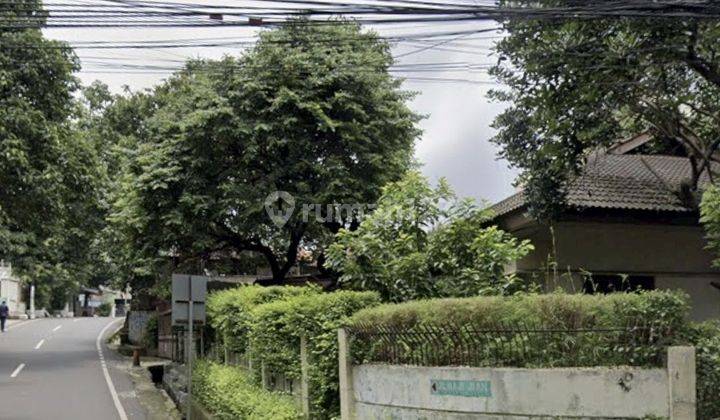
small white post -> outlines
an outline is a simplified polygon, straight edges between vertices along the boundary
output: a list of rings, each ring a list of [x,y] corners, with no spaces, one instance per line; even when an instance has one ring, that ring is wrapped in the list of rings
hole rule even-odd
[[[30,319],[34,319],[36,318],[35,309],[35,286],[33,282],[30,286]]]
[[[350,342],[346,330],[342,328],[338,330],[339,375],[339,388],[340,394],[341,416],[341,420],[350,420],[354,418],[354,400],[353,389],[352,366],[352,362],[350,350]]]
[[[674,346],[668,348],[667,359],[667,365],[669,384],[668,395],[671,420],[696,419],[696,371],[695,348],[690,346]]]

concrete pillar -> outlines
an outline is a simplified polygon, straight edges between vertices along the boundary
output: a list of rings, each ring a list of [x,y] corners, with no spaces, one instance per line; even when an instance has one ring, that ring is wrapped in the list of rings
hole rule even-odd
[[[350,420],[354,418],[354,400],[352,370],[351,345],[346,330],[341,328],[338,332],[339,371],[339,388],[340,394],[341,416],[341,420]]]
[[[301,375],[301,401],[303,413],[306,418],[310,418],[310,407],[309,384],[309,364],[307,346],[307,341],[305,336],[302,336],[300,342]]]
[[[675,420],[696,419],[696,371],[695,348],[690,346],[675,346],[668,348],[667,360],[667,364],[669,384],[669,395],[670,419]]]

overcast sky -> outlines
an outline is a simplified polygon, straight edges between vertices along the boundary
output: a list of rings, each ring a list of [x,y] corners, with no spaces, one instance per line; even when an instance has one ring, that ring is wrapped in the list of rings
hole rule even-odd
[[[507,162],[498,160],[496,147],[488,141],[494,133],[489,124],[505,105],[491,102],[486,97],[487,91],[493,85],[462,82],[407,80],[404,85],[407,90],[418,91],[418,95],[410,105],[417,112],[428,117],[420,124],[424,132],[416,148],[416,157],[423,165],[423,172],[433,180],[445,176],[459,195],[473,197],[479,200],[497,201],[512,193],[515,172],[508,168]],[[149,88],[159,83],[168,76],[169,70],[154,73],[136,72],[119,67],[124,64],[180,65],[181,61],[193,57],[218,58],[226,54],[237,55],[243,50],[238,47],[191,47],[168,49],[118,49],[108,50],[76,49],[84,68],[78,75],[85,85],[99,79],[116,92],[121,92],[125,85],[134,90]],[[67,41],[80,46],[89,42],[110,41],[186,40],[190,39],[224,37],[253,38],[258,29],[243,27],[211,28],[141,28],[103,29],[93,28],[45,29],[46,37]],[[429,48],[435,44],[400,43],[393,46],[393,54],[400,57],[397,61],[401,63],[460,62],[483,64],[494,62],[488,50],[498,35],[492,33],[485,36],[469,36],[451,43]],[[494,27],[494,22],[469,25],[424,25],[420,26],[398,25],[376,28],[383,36],[419,32],[440,32],[471,28]],[[486,82],[491,80],[487,74],[472,69],[465,72],[431,73],[426,77],[449,79],[467,79]],[[229,0],[195,0],[196,4],[232,4]],[[83,1],[89,4],[104,3],[100,1]],[[46,1],[49,6],[54,1]]]

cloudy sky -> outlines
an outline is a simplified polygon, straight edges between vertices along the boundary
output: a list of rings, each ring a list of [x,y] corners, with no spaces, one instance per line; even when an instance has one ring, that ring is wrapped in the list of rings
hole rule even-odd
[[[420,124],[424,132],[416,148],[416,158],[424,164],[423,171],[431,180],[446,176],[459,195],[473,197],[479,200],[497,201],[512,193],[515,172],[508,168],[507,162],[496,159],[497,149],[489,141],[493,134],[490,123],[505,105],[491,102],[486,98],[487,90],[494,87],[489,76],[482,71],[473,68],[460,72],[434,72],[421,80],[406,80],[404,87],[419,93],[410,105],[414,110],[428,117]],[[84,68],[78,75],[85,85],[99,79],[117,93],[126,86],[133,90],[147,89],[159,83],[171,73],[169,69],[134,71],[132,65],[180,66],[184,60],[195,57],[218,58],[226,54],[239,55],[245,47],[238,45],[173,48],[116,49],[106,50],[81,48],[99,42],[176,41],[237,38],[241,42],[251,42],[259,29],[243,27],[206,28],[185,27],[181,28],[53,28],[44,30],[46,37],[67,41],[74,45]],[[501,34],[494,32],[467,36],[437,45],[437,41],[400,42],[393,45],[393,53],[401,64],[426,63],[465,63],[469,65],[486,65],[493,62],[489,49]],[[375,28],[381,35],[389,36],[422,32],[447,32],[470,29],[493,28],[495,23],[458,24],[386,25]],[[195,0],[194,3],[211,4],[233,4],[230,0]],[[46,2],[47,7],[68,1],[52,0]],[[100,0],[80,2],[91,5],[108,3]]]

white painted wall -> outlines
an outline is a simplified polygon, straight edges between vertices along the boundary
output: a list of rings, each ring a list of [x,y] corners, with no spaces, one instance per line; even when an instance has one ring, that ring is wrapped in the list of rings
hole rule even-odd
[[[386,365],[362,365],[353,367],[353,386],[355,402],[355,419],[407,419],[428,418],[439,419],[503,417],[508,416],[551,416],[592,418],[657,416],[666,418],[669,412],[668,393],[668,377],[666,369],[614,368],[600,368],[526,369],[504,368],[429,367]],[[490,381],[490,397],[474,397],[432,394],[431,381],[437,380]]]
[[[362,419],[501,419],[568,418],[600,419],[617,418],[668,418],[672,420],[687,420],[696,418],[697,401],[695,348],[686,346],[668,347],[667,363],[664,368],[645,369],[633,367],[555,368],[545,369],[507,368],[435,367],[375,364],[352,365],[351,349],[346,330],[340,329],[338,333],[341,420]],[[450,384],[445,386],[438,385],[443,381]],[[465,384],[473,387],[461,389]]]
[[[20,280],[13,276],[11,265],[0,264],[0,299],[4,299],[9,308],[11,316],[17,315],[24,312],[25,308],[22,301]]]

